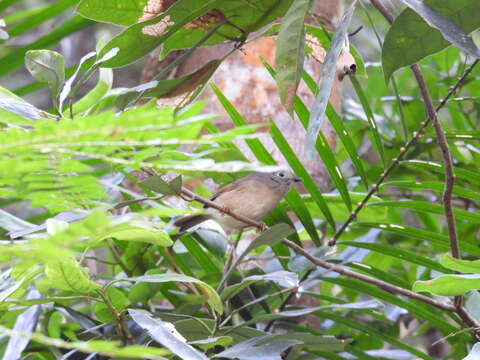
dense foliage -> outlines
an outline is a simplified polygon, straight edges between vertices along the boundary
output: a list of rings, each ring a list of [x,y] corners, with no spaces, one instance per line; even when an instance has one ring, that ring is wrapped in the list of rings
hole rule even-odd
[[[478,342],[480,271],[480,147],[480,85],[479,48],[468,34],[480,27],[479,0],[402,0],[405,6],[395,19],[378,1],[349,2],[334,34],[320,24],[306,25],[312,0],[187,0],[148,2],[144,0],[93,0],[44,2],[32,9],[18,1],[1,0],[0,11],[13,7],[0,31],[0,76],[8,76],[25,68],[36,80],[27,86],[0,86],[0,352],[5,359],[87,359],[99,358],[178,359],[419,359],[475,359],[480,352]],[[268,125],[268,133],[292,170],[303,179],[302,191],[294,187],[265,221],[270,228],[261,233],[254,229],[227,235],[220,230],[204,228],[178,236],[172,224],[176,216],[201,210],[201,199],[212,196],[208,187],[190,179],[209,178],[221,186],[254,170],[267,171],[277,168],[275,160],[257,136],[258,125],[249,125],[220,89],[208,82],[222,61],[257,36],[276,36],[276,63],[264,65],[278,85],[280,98],[293,119],[305,126],[307,152],[317,152],[329,173],[330,192],[322,192],[273,120]],[[123,27],[117,34],[65,70],[65,57],[49,48],[80,29],[102,22]],[[160,46],[162,59],[175,49],[188,49],[149,83],[130,88],[113,88],[113,68],[129,66]],[[233,44],[232,52],[202,65],[197,72],[169,79],[167,74],[200,47],[225,42]],[[211,87],[233,122],[230,130],[220,132],[195,98],[206,85]],[[341,117],[328,102],[334,76],[338,76],[338,59],[342,52],[351,53],[357,68],[344,69],[345,99]],[[311,40],[327,51],[319,83],[303,70],[304,58],[316,51]],[[363,24],[374,52],[346,45],[351,20]],[[49,32],[19,47],[15,38],[61,15],[65,21]],[[20,96],[48,87],[52,108],[40,109]],[[310,110],[295,93],[302,80],[317,98]],[[319,130],[325,115],[339,138],[334,149]],[[237,145],[244,141],[258,161],[251,164]],[[186,183],[203,198],[193,202],[183,190]],[[82,96],[77,96],[94,74],[99,81]],[[157,98],[176,99],[175,106],[157,107]],[[232,243],[247,243],[237,256],[232,256]],[[430,342],[438,341],[442,349],[436,351]],[[369,62],[364,62],[359,54],[368,52]]]

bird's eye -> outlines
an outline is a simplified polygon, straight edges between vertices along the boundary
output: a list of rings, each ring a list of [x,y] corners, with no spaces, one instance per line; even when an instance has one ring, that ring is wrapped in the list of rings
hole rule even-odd
[[[285,174],[283,172],[279,172],[278,175],[278,176],[283,178],[284,176],[285,178]]]

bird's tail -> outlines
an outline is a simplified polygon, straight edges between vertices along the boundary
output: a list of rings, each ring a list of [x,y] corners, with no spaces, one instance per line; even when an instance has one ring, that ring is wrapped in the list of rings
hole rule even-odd
[[[175,226],[179,227],[179,232],[181,233],[198,224],[210,219],[211,218],[207,215],[190,215],[179,218],[174,223]]]

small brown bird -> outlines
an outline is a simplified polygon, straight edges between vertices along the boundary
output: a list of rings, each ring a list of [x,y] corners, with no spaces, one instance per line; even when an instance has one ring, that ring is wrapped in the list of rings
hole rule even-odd
[[[256,172],[235,181],[220,189],[211,199],[213,201],[239,215],[242,215],[258,222],[271,212],[289,190],[294,182],[299,182],[303,179],[294,176],[290,171],[278,171],[271,173],[266,173]],[[238,229],[250,226],[225,214],[211,207],[205,206],[205,214],[185,216],[175,221],[175,226],[179,227],[181,233],[190,228],[207,220],[212,219],[219,223],[225,230]]]

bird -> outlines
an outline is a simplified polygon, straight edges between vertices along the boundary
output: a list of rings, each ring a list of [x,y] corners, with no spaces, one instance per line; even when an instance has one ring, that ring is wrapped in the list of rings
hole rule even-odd
[[[245,177],[236,180],[228,184],[215,193],[210,200],[226,209],[230,210],[235,214],[244,216],[256,221],[259,221],[269,214],[289,191],[294,183],[302,181],[302,179],[295,176],[291,171],[283,170],[273,172],[255,172]],[[227,231],[241,229],[250,226],[216,209],[204,205],[205,213],[198,215],[188,215],[177,219],[173,224],[179,228],[179,233],[183,233],[190,228],[203,222],[211,219],[217,222]]]

